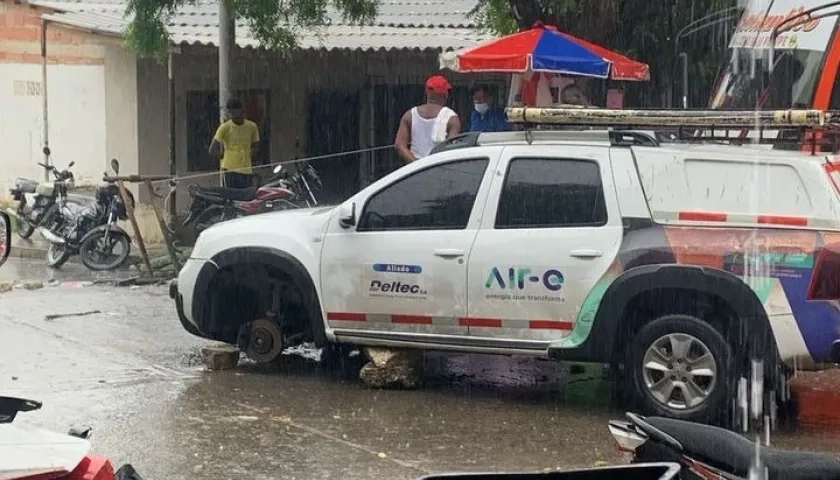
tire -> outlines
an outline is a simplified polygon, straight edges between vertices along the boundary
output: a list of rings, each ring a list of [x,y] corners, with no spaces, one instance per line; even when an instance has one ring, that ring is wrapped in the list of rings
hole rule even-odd
[[[46,254],[46,262],[49,267],[56,269],[60,269],[69,259],[71,255],[65,246],[52,243],[51,242]]]
[[[81,243],[79,250],[79,254],[84,265],[91,270],[96,271],[105,271],[117,269],[123,265],[127,260],[130,254],[131,248],[131,242],[127,235],[112,231],[110,236],[115,245],[119,244],[122,249],[121,253],[108,262],[101,262],[96,259],[96,248],[100,242],[105,238],[105,231],[98,231]]]
[[[738,376],[735,370],[731,348],[722,335],[713,327],[697,317],[676,314],[662,316],[644,325],[633,337],[628,349],[625,370],[629,376],[634,401],[645,411],[660,416],[698,422],[718,422],[726,420]],[[688,353],[682,356],[674,354],[673,347],[676,343],[678,348],[688,346]],[[711,362],[696,363],[703,352],[710,356]],[[655,390],[651,386],[659,385],[664,388]],[[661,369],[649,368],[657,364]],[[695,362],[694,368],[689,364]]]
[[[203,211],[196,217],[194,221],[196,237],[202,232],[211,226],[224,221],[245,216],[242,212],[238,210],[219,206],[213,206]]]
[[[17,233],[20,238],[25,240],[30,238],[35,231],[35,227],[30,223],[24,220],[20,219],[18,222],[18,226]]]

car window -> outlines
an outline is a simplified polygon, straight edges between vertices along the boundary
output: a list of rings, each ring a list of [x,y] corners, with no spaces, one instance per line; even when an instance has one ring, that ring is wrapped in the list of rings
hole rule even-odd
[[[368,202],[360,219],[358,231],[450,229],[464,229],[467,225],[477,193],[489,161],[487,158],[458,161],[434,166],[415,173],[385,188],[374,195]]]
[[[512,228],[544,228],[598,226],[606,224],[607,215],[599,167],[595,161],[554,158],[516,158],[511,161],[499,200],[495,228],[499,229]]]

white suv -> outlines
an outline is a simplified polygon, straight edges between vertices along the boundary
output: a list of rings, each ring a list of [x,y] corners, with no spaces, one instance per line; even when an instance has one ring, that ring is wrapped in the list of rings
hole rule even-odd
[[[739,379],[749,372],[751,358],[763,358],[767,366],[766,390],[782,390],[781,363],[805,368],[838,359],[840,340],[840,281],[835,279],[840,260],[840,197],[831,176],[834,166],[827,157],[759,148],[702,144],[662,144],[646,133],[595,131],[514,132],[466,135],[447,144],[439,152],[398,169],[350,198],[340,206],[271,213],[229,221],[204,231],[170,291],[185,329],[198,336],[238,344],[256,361],[272,361],[289,345],[309,340],[325,347],[328,343],[522,355],[622,365],[640,408],[660,415],[697,420],[728,411]]]

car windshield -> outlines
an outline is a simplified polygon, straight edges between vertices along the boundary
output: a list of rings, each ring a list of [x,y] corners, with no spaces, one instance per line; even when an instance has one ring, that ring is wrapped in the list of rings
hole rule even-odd
[[[737,49],[732,55],[732,59],[712,98],[710,107],[714,109],[758,109],[811,108],[814,94],[822,68],[824,52],[809,50],[782,50],[775,53],[773,73],[769,74],[763,66],[766,61],[759,55],[754,55],[751,50]]]

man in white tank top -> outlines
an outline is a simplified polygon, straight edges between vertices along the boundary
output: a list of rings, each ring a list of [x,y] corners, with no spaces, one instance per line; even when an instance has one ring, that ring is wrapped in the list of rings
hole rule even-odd
[[[445,105],[451,86],[445,77],[441,75],[435,75],[428,78],[425,84],[426,90],[426,103],[406,111],[402,116],[395,141],[395,148],[406,163],[410,163],[420,158],[427,156],[435,145],[461,133],[461,122],[457,114]]]

